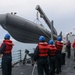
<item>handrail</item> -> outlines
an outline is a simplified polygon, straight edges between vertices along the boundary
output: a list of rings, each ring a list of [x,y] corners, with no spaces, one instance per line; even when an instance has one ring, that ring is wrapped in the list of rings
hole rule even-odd
[[[21,50],[14,50],[16,51],[12,51],[12,64],[13,66],[16,62],[20,62],[21,60]],[[0,58],[0,68],[1,66],[1,62],[2,58]]]
[[[26,53],[25,52],[26,48],[25,50],[18,50],[12,51],[12,66],[16,65],[17,63],[21,63],[23,60]],[[29,53],[33,53],[33,50],[32,52],[33,49],[29,49]],[[1,66],[1,62],[2,58],[0,58],[0,68]]]

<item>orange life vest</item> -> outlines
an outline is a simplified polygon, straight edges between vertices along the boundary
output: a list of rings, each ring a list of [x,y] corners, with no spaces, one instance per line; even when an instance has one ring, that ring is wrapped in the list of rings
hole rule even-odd
[[[39,48],[39,56],[42,57],[47,57],[48,55],[48,48],[49,50],[48,45],[46,42],[39,42],[38,46]]]
[[[4,51],[4,54],[10,54],[13,46],[13,44],[11,40],[3,40],[3,43],[7,44],[6,45],[6,47]]]
[[[56,55],[56,51],[57,49],[55,45],[49,45],[50,55],[51,56],[55,56]]]
[[[67,41],[66,46],[71,44],[72,43],[68,42]]]
[[[59,41],[56,41],[55,45],[56,45],[57,50],[62,50],[63,45],[64,44]]]
[[[75,40],[72,45],[73,48],[75,48]]]

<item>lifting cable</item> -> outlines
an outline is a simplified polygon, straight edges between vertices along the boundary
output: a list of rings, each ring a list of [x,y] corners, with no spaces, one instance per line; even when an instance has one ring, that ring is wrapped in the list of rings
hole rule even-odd
[[[50,36],[47,35],[45,31],[44,33],[44,30],[42,30],[38,27],[40,26],[38,25],[43,25],[39,19],[38,15],[38,11],[37,10],[36,19],[34,21],[35,24],[35,21],[39,21],[38,22],[36,26],[46,35],[49,39],[51,39]],[[41,24],[39,24],[39,23],[40,23]]]

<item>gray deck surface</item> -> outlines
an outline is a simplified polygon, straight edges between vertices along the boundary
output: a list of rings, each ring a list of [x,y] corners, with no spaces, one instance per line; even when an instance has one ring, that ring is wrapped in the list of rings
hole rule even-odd
[[[75,63],[73,59],[73,49],[71,53],[71,58],[70,59],[66,58],[66,64],[62,66],[62,70],[61,74],[58,75],[75,75],[75,67],[74,69]],[[31,72],[32,74],[33,67],[30,65],[19,65],[21,66],[17,66],[13,67],[12,71],[12,75],[32,75]],[[37,68],[36,70],[35,68],[34,75],[38,75],[37,72]],[[0,71],[0,75],[3,75],[1,73],[1,69]],[[56,73],[56,75],[57,75],[57,74]]]

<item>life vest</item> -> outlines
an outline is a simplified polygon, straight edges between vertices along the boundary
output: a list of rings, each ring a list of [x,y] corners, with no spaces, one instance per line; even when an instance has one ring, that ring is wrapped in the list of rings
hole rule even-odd
[[[38,46],[39,50],[39,57],[47,57],[48,55],[48,48],[49,50],[48,45],[46,42],[39,42]]]
[[[72,45],[73,48],[75,48],[75,40],[74,43]]]
[[[58,41],[57,40],[55,44],[57,49],[58,50],[62,50],[63,44],[62,42]]]
[[[55,56],[56,55],[56,51],[57,49],[55,45],[49,45],[50,55],[51,56]]]
[[[6,47],[4,51],[4,54],[10,54],[13,46],[13,44],[11,40],[3,40],[3,43],[7,44],[6,45]]]
[[[67,42],[66,47],[69,48],[71,47],[71,43],[69,42]]]

